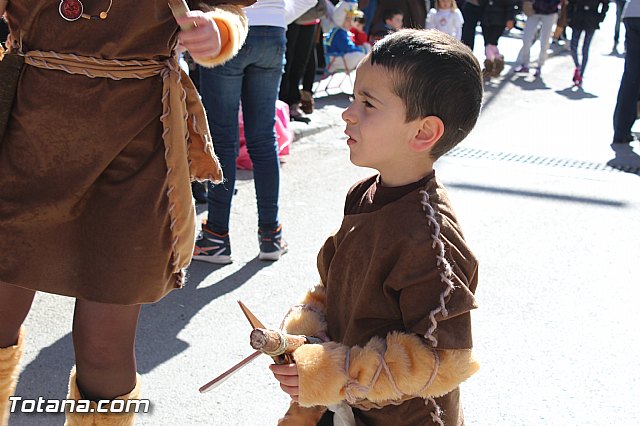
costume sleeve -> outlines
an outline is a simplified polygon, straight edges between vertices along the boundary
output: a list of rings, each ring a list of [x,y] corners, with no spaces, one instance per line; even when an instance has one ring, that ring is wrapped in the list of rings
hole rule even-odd
[[[424,344],[422,339],[416,335],[398,332],[390,332],[385,339],[374,337],[363,347],[348,347],[336,342],[303,345],[292,354],[297,364],[299,379],[299,404],[304,407],[337,404],[344,400],[353,405],[366,401],[383,405],[392,401],[405,400],[411,397],[437,397],[447,394],[480,369],[470,350],[435,350]]]
[[[207,67],[214,67],[223,64],[237,54],[244,43],[248,30],[248,24],[246,16],[240,7],[235,5],[226,5],[210,6],[202,2],[199,8],[215,21],[220,31],[222,46],[221,52],[214,58],[195,58],[193,59],[201,65]]]
[[[466,243],[451,214],[441,209],[437,213],[433,212],[426,218],[406,219],[406,223],[415,223],[415,226],[409,226],[399,242],[402,247],[390,272],[383,283],[384,288],[396,294],[405,330],[424,337],[430,346],[440,349],[471,349],[472,344],[470,311],[478,307],[474,295],[478,278],[478,262]]]

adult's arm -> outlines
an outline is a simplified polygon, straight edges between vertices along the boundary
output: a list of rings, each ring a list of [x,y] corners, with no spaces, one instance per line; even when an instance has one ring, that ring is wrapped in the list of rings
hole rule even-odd
[[[306,12],[317,4],[318,0],[284,0],[285,8],[285,20],[288,25],[293,22]]]

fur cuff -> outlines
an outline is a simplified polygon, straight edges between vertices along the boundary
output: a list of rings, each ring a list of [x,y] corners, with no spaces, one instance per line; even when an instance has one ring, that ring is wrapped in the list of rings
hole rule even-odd
[[[480,369],[470,350],[435,350],[426,346],[418,336],[406,333],[392,332],[384,339],[375,336],[363,347],[356,346],[352,348],[333,342],[320,345],[304,345],[292,353],[298,366],[299,382],[299,402],[301,406],[330,405],[345,400],[351,405],[358,404],[365,400],[377,404],[384,405],[392,401],[399,401],[412,397],[437,397],[447,394]]]
[[[348,350],[347,346],[332,342],[322,344],[309,344],[301,346],[293,354],[298,369],[299,381],[299,393],[298,402],[300,406],[305,407],[320,405],[325,406],[339,403],[345,398],[344,389],[348,379],[345,373],[345,361]]]
[[[298,305],[293,306],[283,320],[283,328],[287,333],[291,334],[321,337],[325,335],[327,330],[326,315],[326,292],[323,285],[319,284],[313,289],[309,291]]]
[[[202,4],[200,6],[201,10],[205,11],[207,16],[214,19],[220,31],[222,46],[219,55],[214,58],[193,58],[196,62],[203,66],[211,68],[222,64],[226,62],[236,55],[244,43],[248,30],[248,22],[244,13],[240,7],[233,5],[220,5],[213,7]]]
[[[289,408],[284,417],[278,420],[278,426],[316,426],[322,417],[326,410],[326,407],[302,407],[296,402],[292,401]]]

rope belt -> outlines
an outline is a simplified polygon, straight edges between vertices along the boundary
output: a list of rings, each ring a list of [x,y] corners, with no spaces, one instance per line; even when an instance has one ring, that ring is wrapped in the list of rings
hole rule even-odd
[[[172,237],[172,264],[181,286],[183,278],[182,269],[190,264],[195,238],[195,215],[190,186],[190,180],[210,180],[217,183],[222,181],[222,172],[214,152],[205,112],[197,91],[190,79],[179,66],[175,57],[164,61],[148,60],[108,60],[54,52],[28,51],[25,55],[25,63],[38,68],[63,71],[70,74],[82,75],[92,78],[108,78],[113,80],[130,79],[144,79],[160,75],[163,81],[163,91],[162,96],[163,112],[160,118],[163,126],[163,137],[167,170],[167,195],[169,199],[170,226]]]

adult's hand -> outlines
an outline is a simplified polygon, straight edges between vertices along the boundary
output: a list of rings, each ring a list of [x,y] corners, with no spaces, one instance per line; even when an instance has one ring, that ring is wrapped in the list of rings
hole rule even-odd
[[[194,58],[212,58],[216,57],[220,54],[222,46],[220,32],[215,20],[209,17],[201,11],[191,11],[183,16],[176,18],[177,23],[183,28],[179,34],[179,44],[189,51]]]

